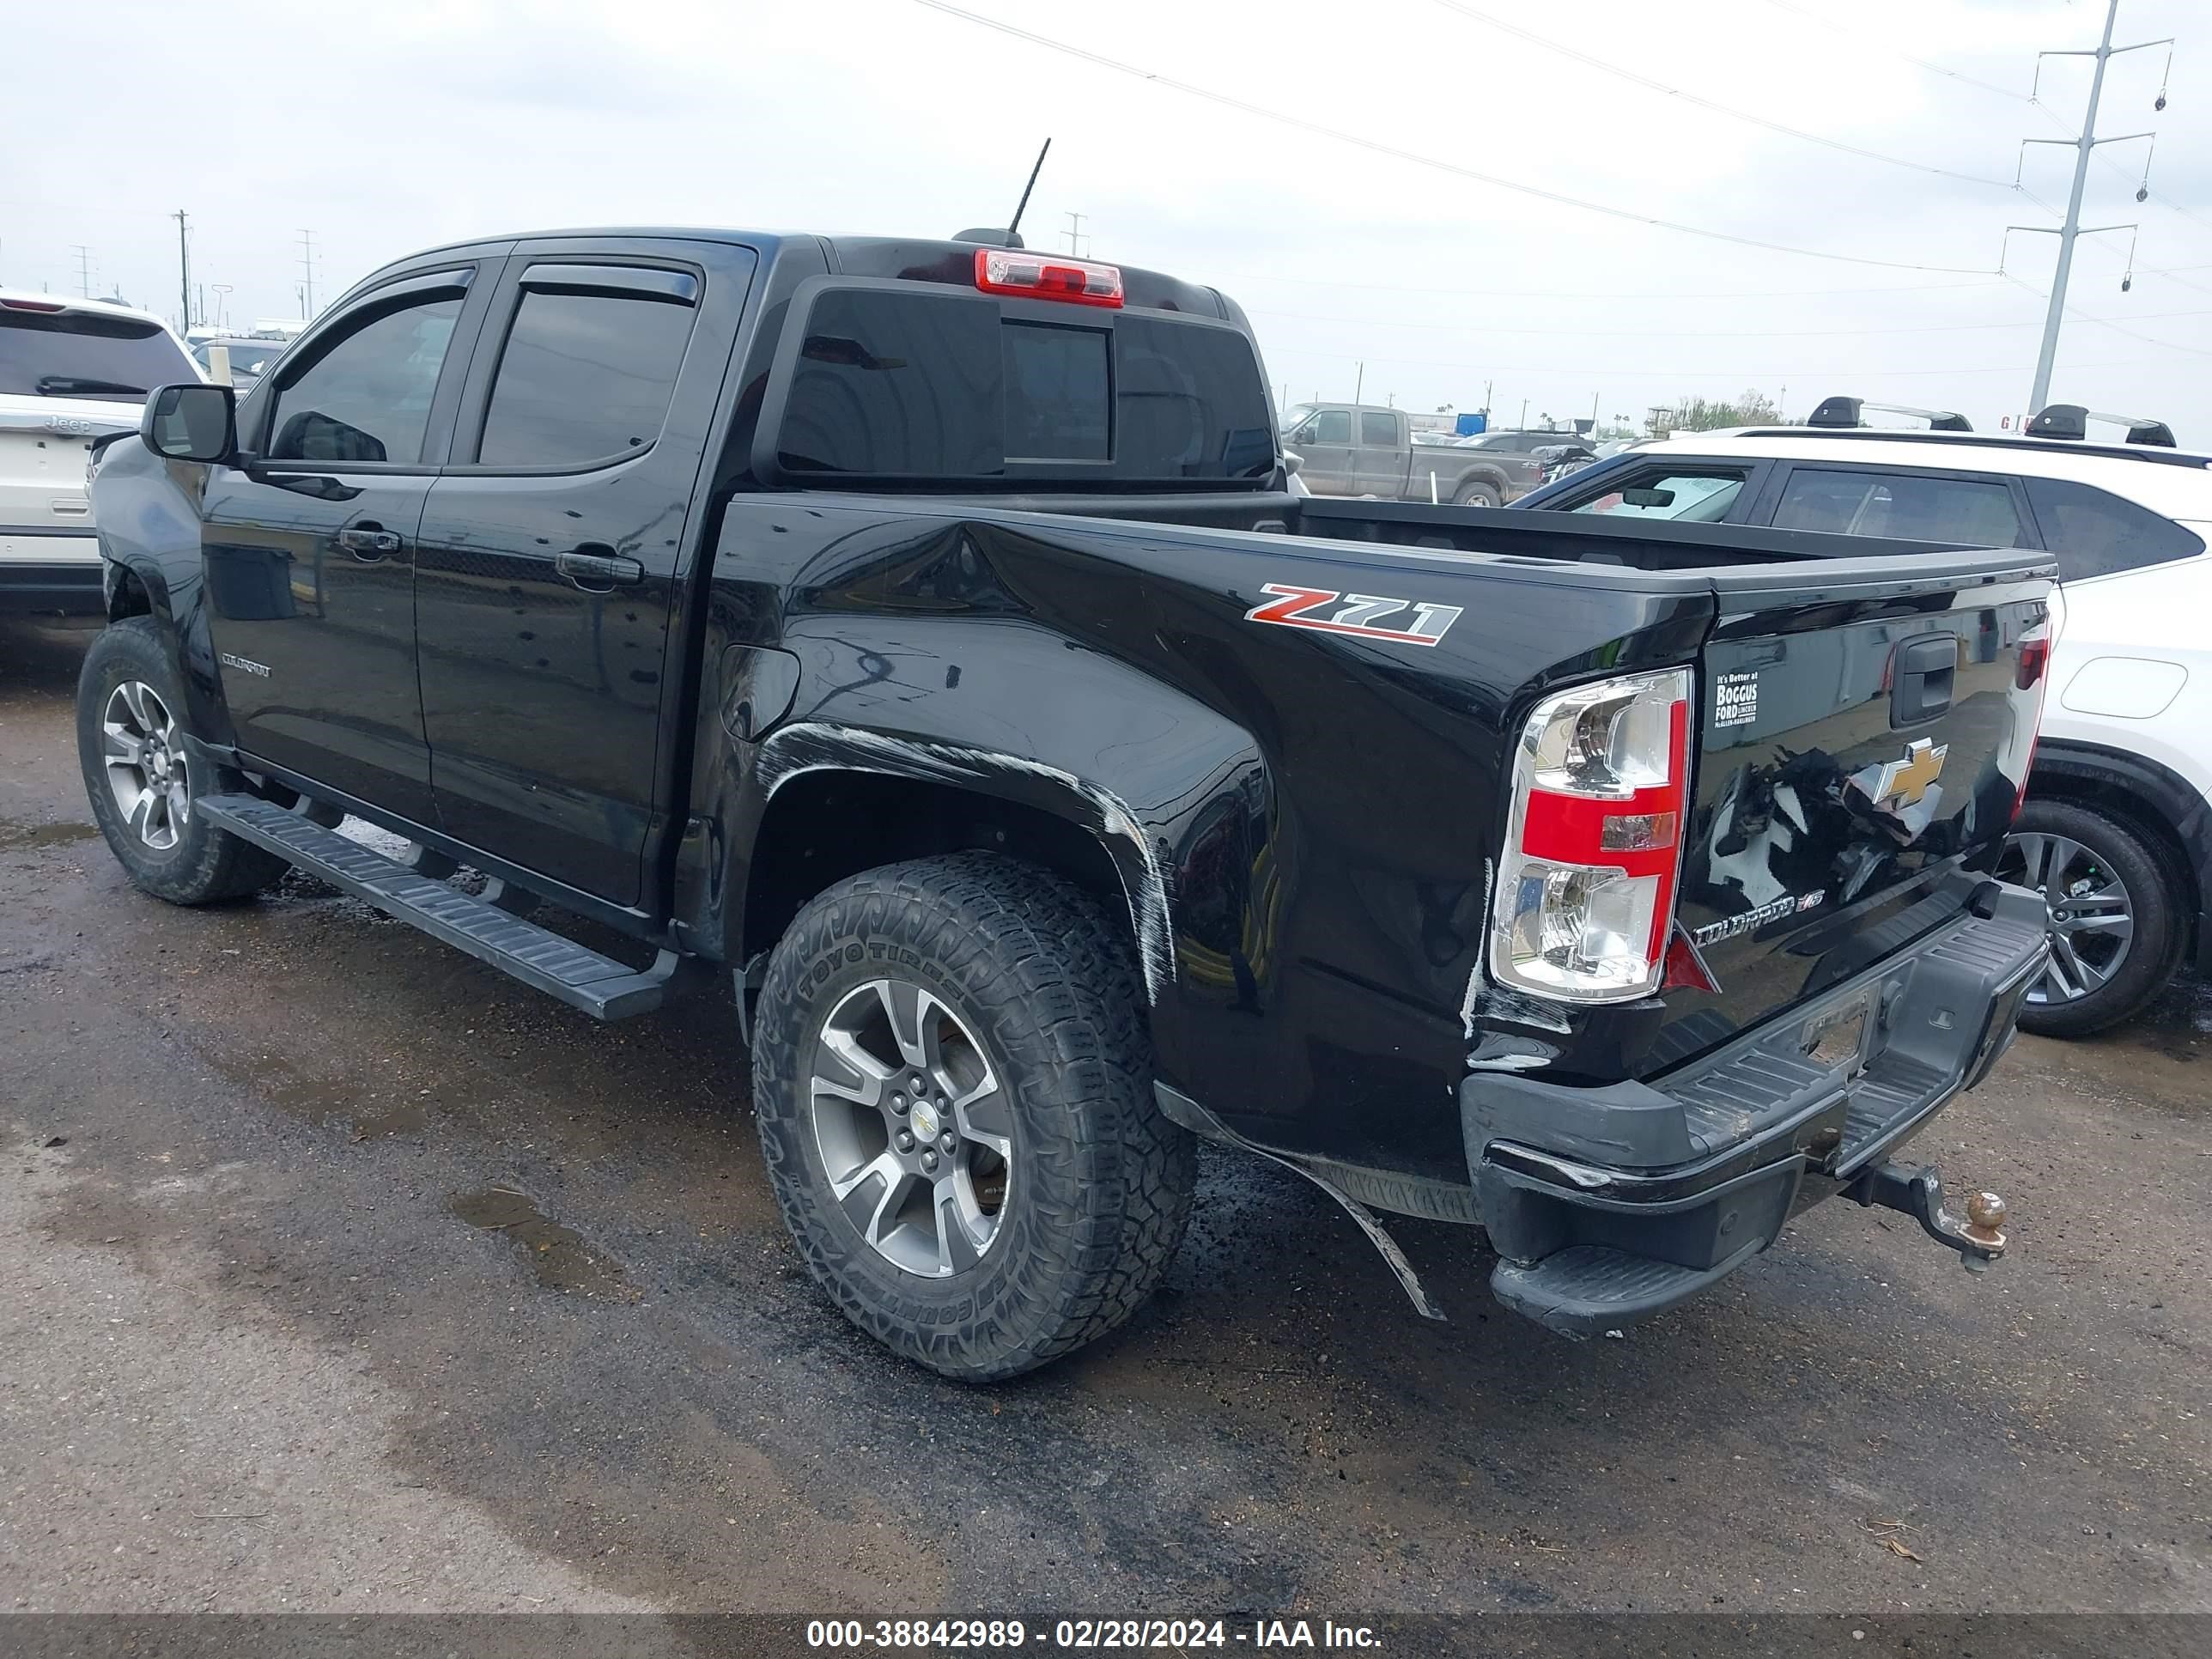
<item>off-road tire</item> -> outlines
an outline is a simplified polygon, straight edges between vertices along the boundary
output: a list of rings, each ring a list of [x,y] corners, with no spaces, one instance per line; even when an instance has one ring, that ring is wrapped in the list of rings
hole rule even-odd
[[[2163,988],[2177,969],[2185,941],[2183,930],[2177,923],[2182,902],[2166,864],[2132,823],[2072,801],[2029,799],[2012,827],[2012,836],[2057,837],[2075,842],[2125,888],[2132,910],[2133,934],[2128,954],[2104,983],[2070,1000],[2023,1004],[2019,1023],[2024,1031],[2055,1037],[2078,1037],[2099,1032],[2136,1015]],[[2017,878],[2009,857],[2000,864],[2000,872]]]
[[[92,811],[111,850],[136,886],[172,903],[191,906],[240,899],[275,884],[290,866],[277,856],[220,830],[194,812],[179,827],[173,847],[152,848],[125,822],[107,781],[102,720],[112,694],[128,681],[152,689],[176,721],[183,721],[185,706],[181,688],[150,616],[136,616],[112,623],[90,644],[81,672],[76,702],[77,735],[82,769]],[[243,777],[231,769],[187,763],[187,787],[193,798],[244,788]]]
[[[774,952],[757,1009],[752,1086],[761,1143],[775,1197],[809,1270],[852,1322],[893,1351],[953,1379],[982,1382],[1013,1376],[1077,1349],[1123,1324],[1155,1289],[1186,1228],[1195,1179],[1195,1139],[1158,1111],[1144,996],[1127,939],[1091,898],[1051,872],[993,854],[967,853],[873,869],[836,884],[803,908]],[[817,1034],[842,1000],[889,970],[921,986],[971,1031],[1010,1091],[1014,1148],[996,1237],[974,1265],[945,1279],[922,1278],[889,1261],[835,1202],[814,1127],[811,1081]]]

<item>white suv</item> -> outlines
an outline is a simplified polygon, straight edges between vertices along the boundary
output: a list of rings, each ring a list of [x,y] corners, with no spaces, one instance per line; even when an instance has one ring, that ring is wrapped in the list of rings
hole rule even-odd
[[[119,305],[0,288],[0,609],[98,611],[101,607],[101,568],[86,488],[87,460],[94,439],[137,428],[147,392],[159,386],[202,379],[198,368],[160,317]]]
[[[1807,426],[1684,434],[1644,444],[1532,493],[1516,506],[1897,538],[1925,544],[2034,546],[2053,551],[2060,567],[2059,631],[2029,792],[2000,872],[2044,891],[2051,906],[2055,951],[2021,1020],[2027,1029],[2063,1036],[2096,1031],[2139,1011],[2183,960],[2212,974],[2212,458],[2148,443],[2100,444],[2078,438]],[[2078,410],[2052,410],[2029,428],[2083,431]]]

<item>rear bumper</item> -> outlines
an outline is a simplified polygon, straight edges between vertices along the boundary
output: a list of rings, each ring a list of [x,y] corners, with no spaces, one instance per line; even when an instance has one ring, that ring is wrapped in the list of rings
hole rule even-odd
[[[1958,1093],[1979,1083],[2009,1044],[2018,1011],[2047,953],[2045,903],[2036,894],[1990,881],[1978,892],[1972,912],[1877,966],[1656,1080],[1586,1091],[1508,1074],[1474,1073],[1460,1085],[1462,1130],[1483,1221],[1501,1258],[1492,1281],[1499,1299],[1559,1333],[1583,1337],[1662,1311],[1712,1285],[1768,1246],[1795,1212],[1837,1192],[1900,1208],[1903,1176],[1886,1158]],[[1970,1258],[2000,1252],[1958,1242],[1930,1224],[1929,1231]],[[1830,1053],[1856,1029],[1862,1036],[1851,1052]]]
[[[0,613],[100,614],[105,610],[101,563],[95,536],[10,539],[0,536]]]

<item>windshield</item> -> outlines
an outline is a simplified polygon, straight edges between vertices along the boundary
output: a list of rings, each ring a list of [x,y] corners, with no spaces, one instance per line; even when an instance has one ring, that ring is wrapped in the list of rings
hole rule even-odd
[[[1677,475],[1615,489],[1569,510],[1610,515],[1708,523],[1720,522],[1733,506],[1742,487],[1741,475]]]
[[[212,368],[212,349],[218,346],[228,349],[231,372],[235,375],[256,377],[264,374],[289,343],[281,340],[243,340],[231,339],[204,342],[192,348],[192,354],[204,368]]]
[[[46,313],[0,307],[0,393],[137,403],[153,387],[199,378],[180,347],[161,325],[125,315],[107,316],[80,311]]]

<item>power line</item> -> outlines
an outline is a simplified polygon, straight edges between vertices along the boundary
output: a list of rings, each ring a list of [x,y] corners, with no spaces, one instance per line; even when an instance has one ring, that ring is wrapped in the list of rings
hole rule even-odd
[[[1929,72],[2020,102],[2034,102],[2030,96],[1979,79],[1921,58],[1886,46],[1879,49],[1882,55],[1892,56]],[[1785,0],[1766,0],[1770,5],[1844,36],[1863,40],[1863,33],[1833,21],[1829,18]]]
[[[1454,0],[1432,0],[1433,3],[1469,21],[1501,32],[1598,70],[1687,103],[1796,139],[1886,164],[2000,189],[2013,189],[2010,181],[1960,172],[1882,153],[1802,130],[1723,104],[1613,64]]]
[[[2096,316],[2069,305],[2063,308],[2066,317],[2104,328],[2143,343],[2149,343],[2162,349],[2177,350],[2193,355],[2212,356],[2212,350],[2145,335],[2111,319]],[[2019,277],[2008,276],[2008,280],[2039,300],[2049,300],[2047,292]],[[2137,320],[2152,320],[2158,317],[2166,317],[2204,314],[2201,313],[2160,313]]]
[[[1162,75],[939,0],[915,0],[917,4],[994,32],[1225,107],[1376,153],[1511,191],[1618,219],[1737,246],[1851,264],[1955,275],[1994,275],[1982,269],[1883,259],[1792,246],[1662,218],[1516,181],[1352,133]]]

